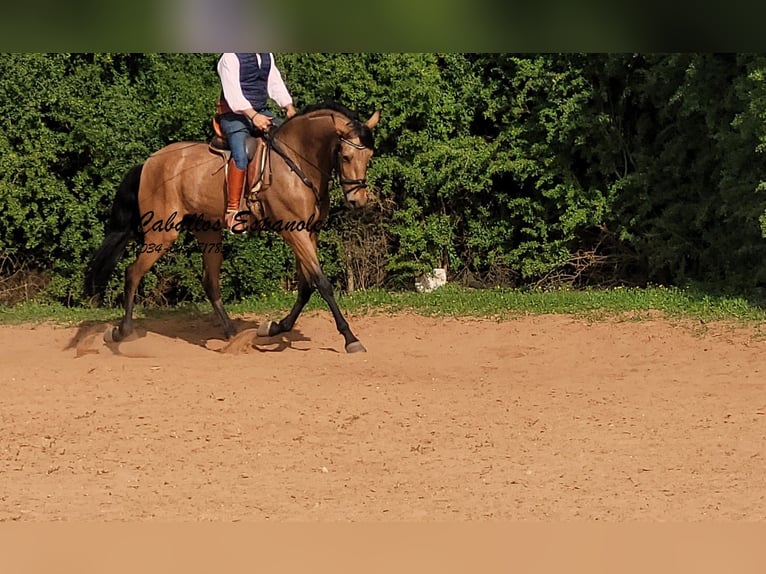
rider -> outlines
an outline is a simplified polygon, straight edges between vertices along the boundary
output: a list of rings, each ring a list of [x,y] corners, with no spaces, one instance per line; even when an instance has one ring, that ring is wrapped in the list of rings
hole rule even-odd
[[[230,230],[235,224],[234,217],[238,209],[243,190],[248,163],[245,145],[246,137],[252,128],[266,134],[272,125],[279,122],[267,108],[267,100],[271,99],[285,111],[287,119],[296,114],[291,95],[288,91],[271,53],[223,53],[218,62],[217,69],[221,81],[222,95],[219,103],[221,107],[220,126],[228,141],[232,156],[229,163],[227,180],[228,196],[225,221]]]

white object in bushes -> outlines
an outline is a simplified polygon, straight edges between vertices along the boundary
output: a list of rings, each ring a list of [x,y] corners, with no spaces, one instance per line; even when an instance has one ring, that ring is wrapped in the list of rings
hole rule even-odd
[[[447,282],[446,270],[443,268],[435,268],[429,273],[423,274],[416,278],[415,285],[417,292],[430,292],[446,284]]]

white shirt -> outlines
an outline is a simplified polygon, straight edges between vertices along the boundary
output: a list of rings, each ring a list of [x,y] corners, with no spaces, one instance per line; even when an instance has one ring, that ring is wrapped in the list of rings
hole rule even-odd
[[[239,80],[240,74],[240,63],[235,53],[224,53],[219,60],[217,68],[221,80],[224,97],[234,113],[242,113],[253,107],[244,96],[242,92]],[[275,62],[274,55],[270,54],[272,60],[267,83],[267,95],[283,109],[293,102]],[[260,65],[260,55],[256,56]]]

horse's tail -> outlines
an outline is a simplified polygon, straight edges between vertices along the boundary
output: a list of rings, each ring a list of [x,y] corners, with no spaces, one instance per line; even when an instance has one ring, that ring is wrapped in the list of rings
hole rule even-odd
[[[103,298],[110,278],[117,264],[123,255],[128,242],[132,237],[140,238],[140,215],[138,205],[138,193],[143,164],[139,164],[129,170],[118,188],[113,204],[105,238],[94,254],[85,273],[85,280],[84,285],[86,298],[94,298],[95,303],[100,303]]]

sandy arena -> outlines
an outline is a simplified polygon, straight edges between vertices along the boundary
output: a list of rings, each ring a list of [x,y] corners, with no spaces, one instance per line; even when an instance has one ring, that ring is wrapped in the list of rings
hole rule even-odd
[[[238,317],[239,336],[227,344],[211,315],[137,320],[138,338],[116,346],[103,343],[104,323],[68,328],[46,325],[0,326],[0,521],[468,521],[523,520],[761,521],[766,519],[766,341],[755,328],[662,320],[590,322],[566,316],[534,316],[504,321],[420,317],[412,314],[349,316],[350,325],[370,352],[348,356],[328,311],[303,315],[290,335],[260,340],[253,335],[263,316]]]

